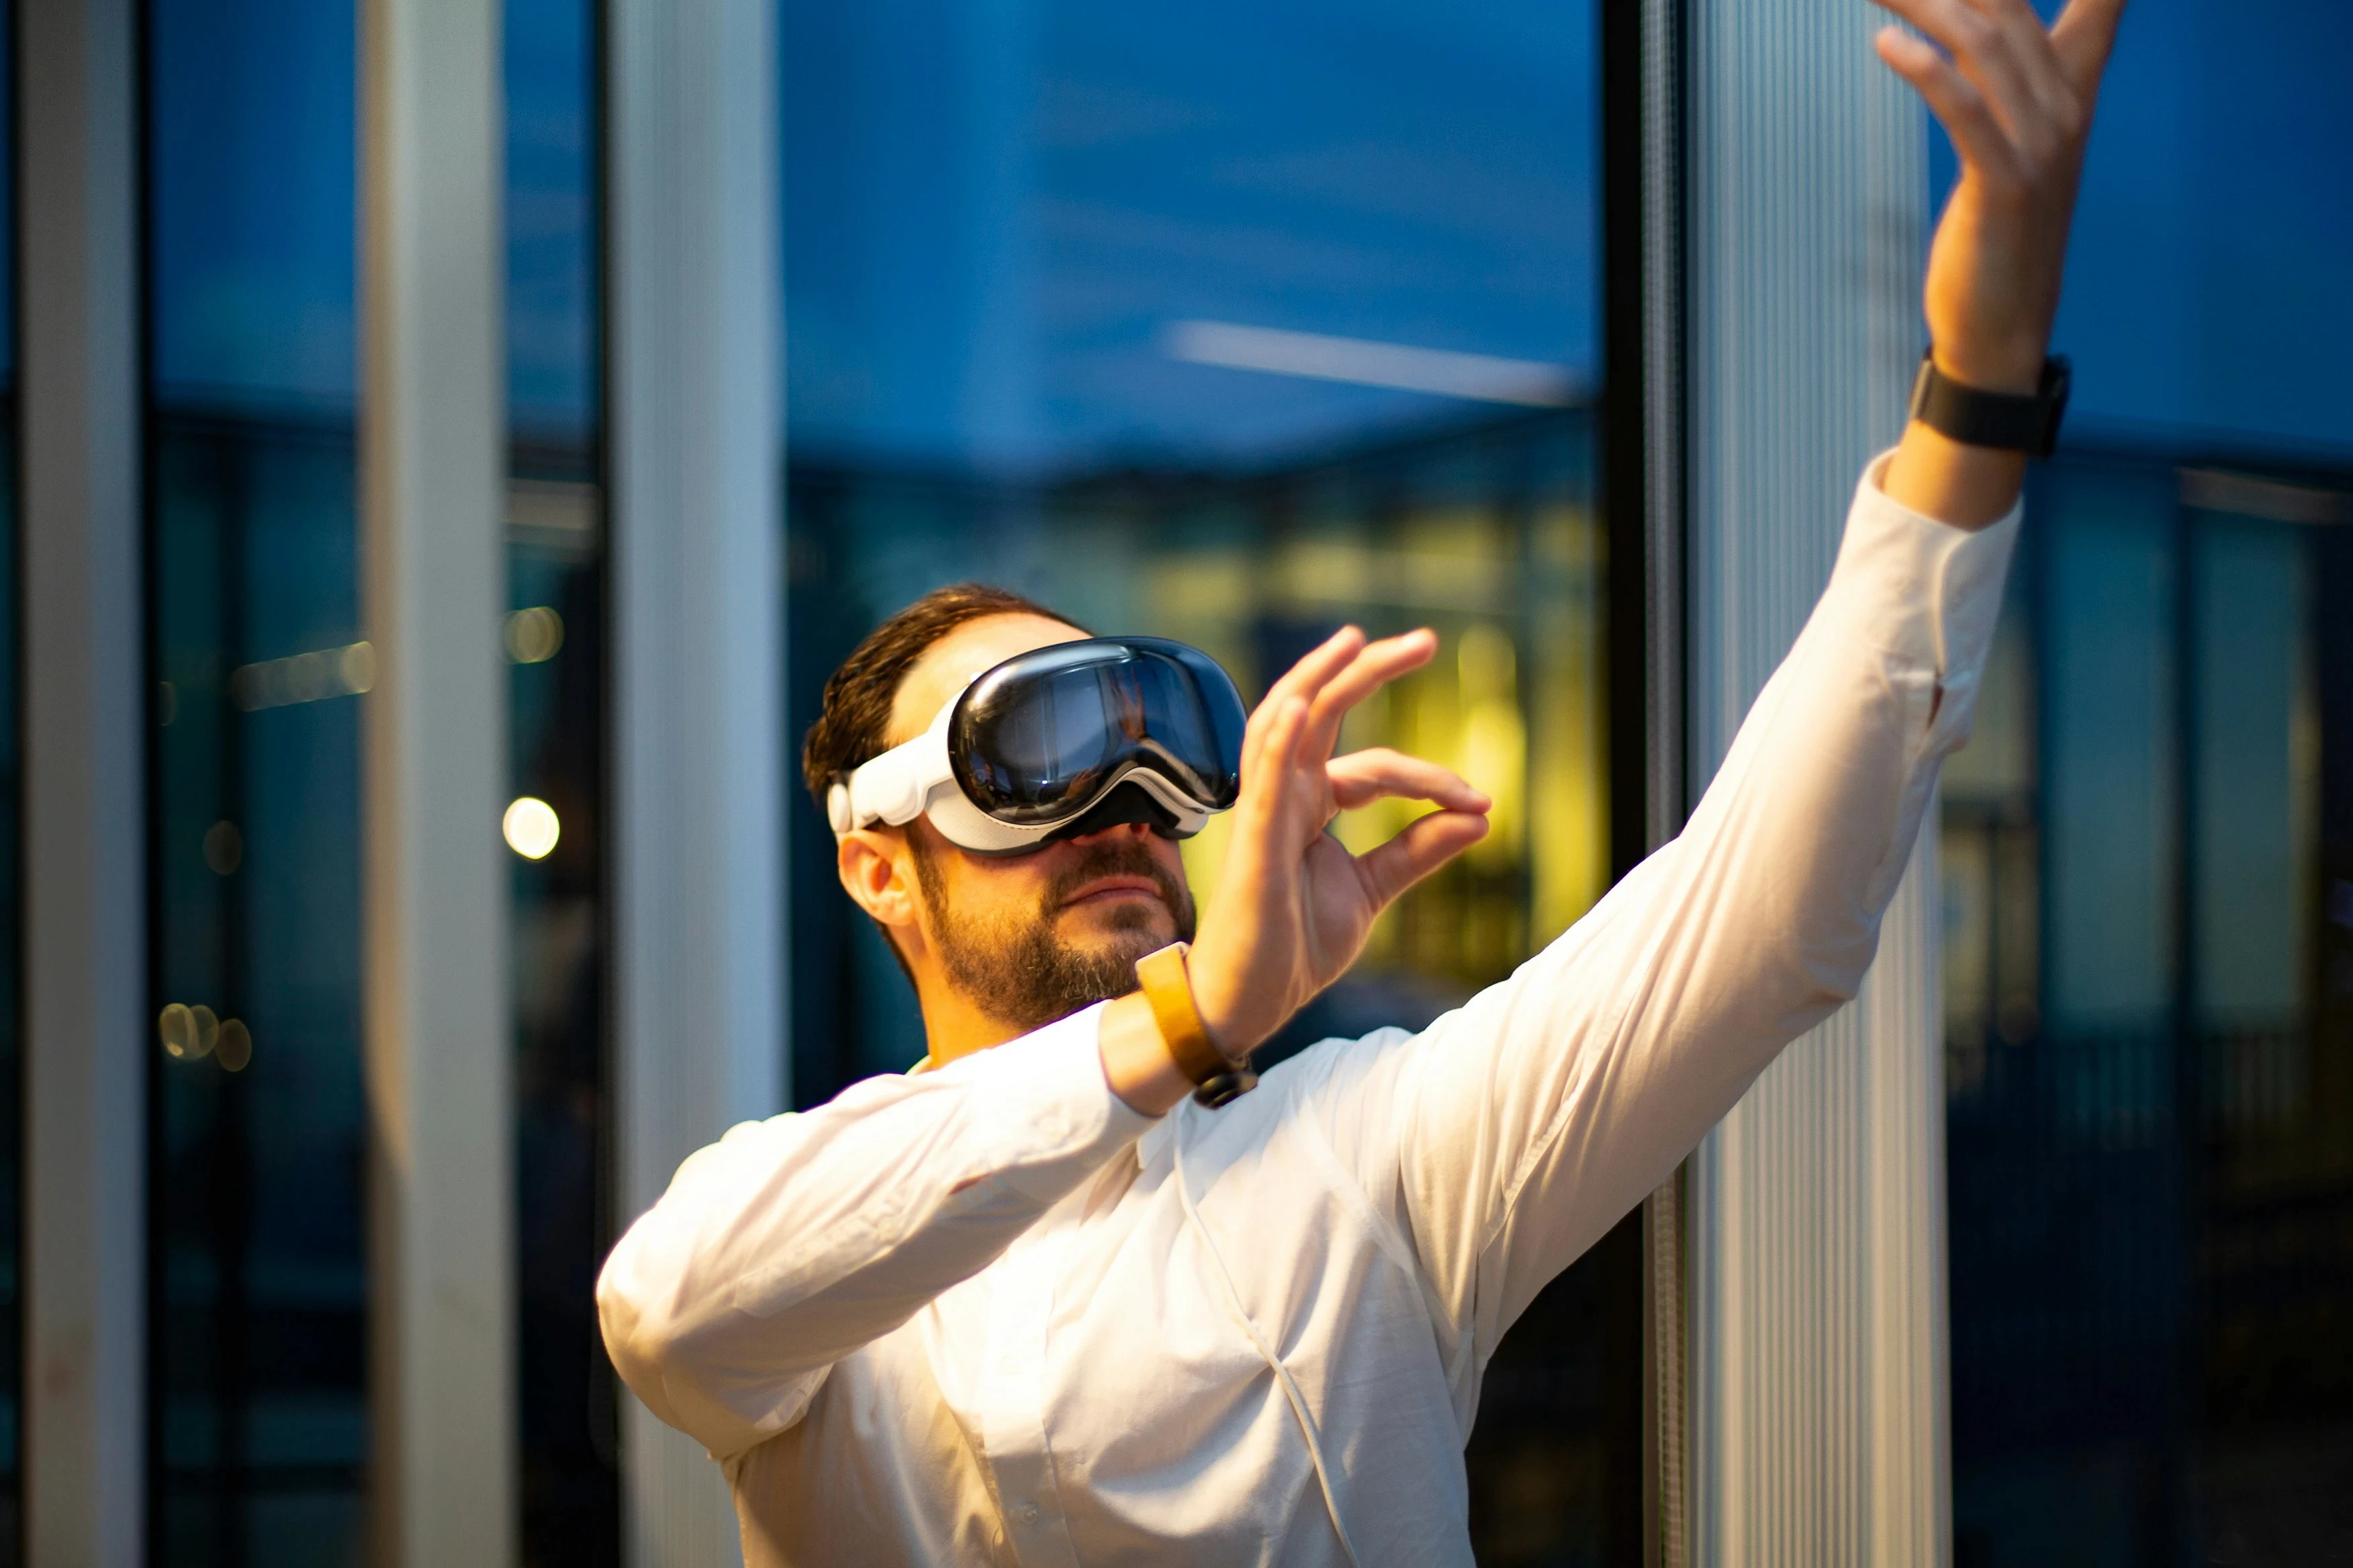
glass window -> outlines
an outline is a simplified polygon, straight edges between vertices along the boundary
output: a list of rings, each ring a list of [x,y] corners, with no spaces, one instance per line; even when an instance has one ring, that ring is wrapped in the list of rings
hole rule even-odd
[[[155,1558],[176,1564],[343,1564],[364,1556],[366,1406],[365,1105],[360,1057],[360,705],[371,678],[359,634],[355,445],[353,13],[271,0],[160,1],[148,11],[151,531],[157,1146],[152,1191]],[[601,818],[604,589],[599,442],[595,8],[580,0],[521,0],[506,8],[511,456],[508,620],[513,793],[548,808],[541,838],[513,833],[522,1504],[526,1562],[594,1565],[617,1553],[614,1385],[594,1328],[592,1284],[611,1223],[607,1196]]]
[[[516,1048],[516,1153],[522,1562],[580,1568],[619,1562],[617,1387],[595,1320],[594,1277],[610,1240],[608,1080],[605,1072],[604,635],[607,623],[601,461],[596,6],[585,0],[510,0],[505,8],[510,463],[507,621],[512,795],[540,805],[536,839],[521,818],[512,833]]]
[[[2353,47],[2353,16],[2290,0],[2228,7],[2202,1],[2130,15],[2102,100],[2058,344],[2080,367],[2068,447],[2031,479],[2020,561],[1973,740],[1947,771],[1943,815],[1957,1563],[2323,1561],[2349,1537],[2342,1484],[2353,1443],[2353,399],[2336,373],[2353,334],[2337,298],[2353,215],[2329,174],[2353,153],[2353,111],[2329,64]]]
[[[1210,6],[1162,16],[1055,2],[965,6],[919,0],[847,7],[789,0],[783,10],[792,733],[813,721],[825,677],[874,623],[934,585],[974,576],[1023,592],[1097,629],[1174,636],[1214,653],[1249,696],[1345,621],[1384,634],[1427,623],[1444,637],[1441,658],[1353,717],[1344,745],[1394,744],[1456,765],[1498,802],[1492,837],[1384,918],[1363,961],[1268,1053],[1391,1024],[1418,1026],[1511,968],[1585,910],[1609,881],[1602,537],[1594,482],[1599,316],[1598,15],[1590,5]],[[1497,1356],[1472,1448],[1473,1531],[1486,1562],[1630,1556],[1640,1537],[1638,1236],[1628,1226],[1546,1295]],[[923,1056],[923,1031],[904,979],[868,922],[847,917],[822,816],[803,797],[793,806],[794,1093],[804,1105]],[[1224,836],[1216,824],[1186,854],[1197,893],[1213,885]],[[1405,813],[1369,811],[1341,829],[1359,846],[1397,830]]]
[[[151,1156],[153,1554],[174,1564],[343,1563],[361,1553],[365,1461],[364,1112],[359,1025],[358,697],[368,682],[358,618],[353,467],[353,13],[270,0],[159,0],[147,10],[149,582],[153,689],[152,894],[156,1146]]]

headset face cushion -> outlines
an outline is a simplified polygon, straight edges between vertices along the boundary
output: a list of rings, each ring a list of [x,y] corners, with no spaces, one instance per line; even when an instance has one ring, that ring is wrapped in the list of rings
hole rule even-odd
[[[1186,645],[1159,638],[1092,638],[1051,646],[1018,656],[982,675],[959,699],[949,723],[947,751],[958,786],[972,805],[997,821],[1024,827],[1057,824],[1084,812],[1124,779],[1141,771],[1155,773],[1208,811],[1229,809],[1239,795],[1240,752],[1246,715],[1235,686],[1213,659]]]

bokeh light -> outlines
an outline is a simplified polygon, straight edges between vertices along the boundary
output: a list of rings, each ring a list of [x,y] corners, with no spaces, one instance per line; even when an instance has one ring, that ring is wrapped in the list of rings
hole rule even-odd
[[[509,659],[517,664],[539,664],[553,658],[563,647],[565,629],[559,612],[547,605],[535,605],[512,612],[506,619],[502,638]]]
[[[513,800],[503,814],[502,829],[506,842],[514,852],[529,859],[542,859],[553,850],[560,838],[560,822],[553,807],[537,797],[524,796]]]

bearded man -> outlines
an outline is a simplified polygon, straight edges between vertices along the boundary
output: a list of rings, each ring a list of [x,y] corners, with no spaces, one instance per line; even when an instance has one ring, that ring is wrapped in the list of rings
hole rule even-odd
[[[1198,651],[1148,638],[1102,638],[1014,596],[970,587],[931,595],[884,624],[833,677],[804,761],[836,831],[840,884],[892,943],[919,995],[930,1053],[916,1072],[860,1082],[824,1107],[738,1128],[693,1157],[617,1247],[598,1285],[606,1344],[636,1394],[708,1447],[734,1489],[747,1563],[1469,1563],[1464,1450],[1488,1357],[1536,1292],[1661,1181],[1787,1043],[1854,996],[1944,758],[1964,741],[2015,533],[2025,448],[2048,449],[2065,379],[2044,357],[2091,107],[2124,0],[2077,0],[2048,32],[2023,0],[1886,0],[1944,50],[1890,28],[1878,47],[1953,132],[1965,169],[1932,249],[1926,303],[1933,346],[1901,445],[1862,477],[1831,584],[1684,830],[1521,970],[1424,1030],[1323,1042],[1252,1083],[1248,1053],[1345,970],[1388,903],[1483,835],[1486,799],[1442,767],[1383,750],[1333,755],[1347,710],[1435,652],[1428,631],[1373,642],[1345,629],[1278,679],[1246,721],[1229,682]],[[1175,840],[1226,807],[1236,814],[1220,878],[1198,926]],[[1354,858],[1324,831],[1335,814],[1388,796],[1433,805],[1392,841]]]

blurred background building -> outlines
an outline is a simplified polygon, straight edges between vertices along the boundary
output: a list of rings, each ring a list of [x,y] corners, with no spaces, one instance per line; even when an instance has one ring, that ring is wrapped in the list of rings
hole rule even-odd
[[[923,1054],[912,997],[867,921],[848,918],[794,755],[828,672],[874,622],[933,585],[978,576],[1044,599],[1086,625],[1194,641],[1252,694],[1335,626],[1439,627],[1444,656],[1352,719],[1347,737],[1446,760],[1496,797],[1496,833],[1385,918],[1364,961],[1273,1047],[1436,1016],[1564,930],[1675,823],[1822,579],[1853,472],[1899,426],[1926,227],[1954,174],[1949,148],[1871,60],[1862,0],[1208,5],[1158,16],[1052,0],[9,0],[0,328],[0,1562],[265,1568],[385,1563],[719,1563],[733,1550],[713,1472],[619,1391],[597,1342],[590,1285],[607,1246],[692,1146]],[[1470,1449],[1474,1542],[1487,1564],[2312,1563],[2353,1552],[2353,525],[2352,258],[2353,13],[2322,0],[2175,0],[2129,16],[2094,141],[2057,346],[2077,363],[2065,449],[2031,478],[2026,532],[1978,721],[1863,1004],[1775,1071],[1691,1168],[1546,1292],[1497,1355]],[[408,540],[467,583],[470,539],[501,597],[448,677],[399,596]],[[494,719],[507,739],[479,821],[390,811],[384,781]],[[424,893],[396,910],[384,867],[415,864],[495,895],[496,931]],[[502,1002],[445,1040],[393,1005],[480,982]],[[473,473],[437,407],[504,457],[472,512],[413,500]],[[502,374],[476,374],[435,324],[502,320]],[[451,1107],[428,1091],[474,1057],[496,1067]],[[454,1279],[491,1305],[442,1320],[427,1298]],[[490,1460],[436,1459],[440,1434],[481,1429]],[[1215,882],[1216,829],[1187,846],[1197,890]]]

